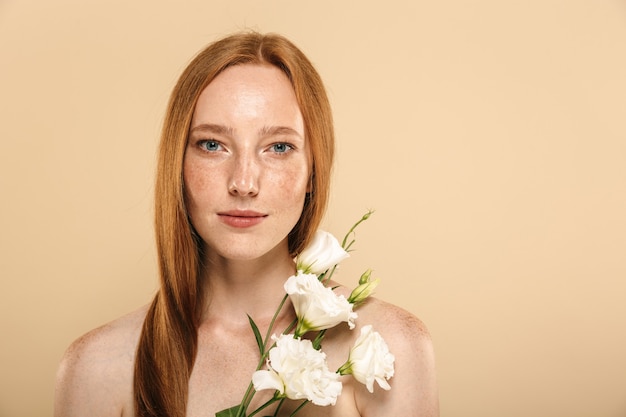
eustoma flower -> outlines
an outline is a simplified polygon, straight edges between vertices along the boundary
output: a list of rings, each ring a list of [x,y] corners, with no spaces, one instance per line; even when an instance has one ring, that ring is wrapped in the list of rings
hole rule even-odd
[[[394,373],[394,364],[395,358],[390,352],[386,343],[378,332],[373,331],[371,324],[361,327],[361,332],[350,353],[348,361],[340,368],[338,372],[343,375],[352,374],[355,379],[366,385],[369,392],[373,392],[373,386],[375,381],[383,389],[388,390],[391,388],[387,381]]]
[[[337,295],[331,288],[325,287],[323,283],[319,281],[317,276],[313,274],[300,273],[290,277],[283,285],[294,307],[298,321],[295,333],[298,338],[309,331],[316,331],[331,328],[342,322],[347,322],[351,330],[355,326],[354,321],[358,316],[353,310],[353,305],[342,295]]]
[[[296,339],[291,335],[282,335],[278,337],[273,337],[277,344],[269,351],[268,370],[260,370],[255,372],[252,377],[255,390],[273,389],[278,391],[278,397],[286,397],[290,399],[306,399],[317,405],[323,406],[334,405],[342,390],[342,385],[339,379],[339,374],[329,371],[326,362],[326,355],[321,351],[314,349],[310,340],[304,339]]]
[[[363,303],[374,291],[380,281],[379,279],[371,280],[371,274],[372,272],[371,269],[363,273],[359,281],[359,286],[353,290],[348,298],[348,301],[356,306]]]
[[[394,373],[394,359],[382,337],[369,326],[364,326],[344,365],[336,372],[329,371],[325,354],[321,349],[321,344],[327,330],[343,322],[347,323],[350,329],[354,329],[357,316],[354,309],[365,303],[379,283],[379,279],[371,280],[371,270],[366,271],[359,280],[359,284],[347,298],[334,292],[332,288],[326,287],[338,263],[349,256],[347,252],[355,241],[348,242],[356,227],[371,216],[369,211],[351,228],[341,244],[329,232],[317,231],[308,247],[295,258],[296,274],[288,278],[284,285],[286,294],[278,308],[263,338],[258,327],[250,316],[248,317],[259,348],[260,357],[256,371],[240,403],[234,406],[216,413],[216,417],[253,417],[275,402],[279,403],[273,414],[278,415],[284,399],[305,400],[292,414],[296,414],[308,401],[321,406],[334,405],[342,391],[341,375],[352,375],[372,392],[375,381],[383,389],[391,389],[387,381]],[[271,336],[274,343],[271,348],[267,349],[274,324],[287,299],[291,301],[297,320],[285,330],[281,336]],[[274,390],[274,395],[262,405],[249,413],[248,409],[257,390]],[[312,341],[302,337],[309,332],[318,332]],[[265,364],[268,369],[261,369]]]
[[[336,265],[350,255],[344,250],[335,237],[332,234],[318,229],[309,245],[300,253],[296,259],[296,269],[305,273],[322,274],[330,268]]]

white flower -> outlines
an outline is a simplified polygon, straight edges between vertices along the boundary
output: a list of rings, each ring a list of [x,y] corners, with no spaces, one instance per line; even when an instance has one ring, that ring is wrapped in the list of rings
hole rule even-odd
[[[296,276],[292,276],[285,282],[284,287],[294,307],[299,322],[295,332],[298,337],[309,331],[316,331],[331,328],[344,321],[348,323],[350,329],[354,328],[357,315],[353,310],[353,305],[347,301],[343,295],[338,295],[330,288],[324,286],[314,274],[306,274],[299,272]]]
[[[339,374],[331,372],[328,368],[326,362],[326,355],[322,352],[314,349],[310,340],[295,339],[292,335],[282,335],[278,337],[273,337],[277,344],[269,351],[268,366],[270,370],[260,370],[253,373],[252,381],[256,390],[272,389],[277,390],[283,395],[290,399],[306,399],[317,405],[323,406],[334,405],[342,390],[342,384],[339,380]]]
[[[339,373],[343,375],[352,374],[357,381],[365,384],[369,392],[372,393],[374,382],[377,382],[382,389],[388,390],[392,387],[386,381],[394,375],[394,363],[395,359],[381,335],[373,330],[371,325],[367,325],[362,327],[360,335],[350,353],[348,361],[340,368]]]
[[[330,268],[336,265],[349,256],[349,255],[341,246],[335,237],[331,234],[322,230],[318,230],[310,243],[296,258],[296,269],[306,273],[322,274]]]

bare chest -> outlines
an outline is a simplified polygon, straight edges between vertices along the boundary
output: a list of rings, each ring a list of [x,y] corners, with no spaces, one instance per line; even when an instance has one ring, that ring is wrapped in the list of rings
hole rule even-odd
[[[240,402],[249,386],[253,372],[257,369],[260,358],[257,346],[251,338],[223,339],[201,338],[196,360],[189,383],[189,397],[187,415],[191,417],[213,417],[216,412],[234,406]],[[297,417],[327,416],[358,417],[350,378],[345,378],[343,392],[335,406],[318,407],[308,403],[298,412]],[[271,398],[273,392],[267,391],[257,392],[249,409],[254,410]],[[282,405],[278,416],[289,416],[303,402],[286,400]],[[274,415],[276,404],[267,408],[261,415]],[[328,356],[332,361],[329,367],[333,368],[340,359],[332,360],[331,351]],[[331,343],[330,350],[335,351]]]

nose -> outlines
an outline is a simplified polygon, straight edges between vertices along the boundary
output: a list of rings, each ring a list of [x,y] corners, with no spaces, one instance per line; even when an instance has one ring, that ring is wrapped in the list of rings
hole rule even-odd
[[[228,190],[231,195],[237,196],[253,196],[258,194],[259,188],[259,169],[258,164],[254,159],[254,157],[247,155],[241,155],[234,160],[228,186]]]

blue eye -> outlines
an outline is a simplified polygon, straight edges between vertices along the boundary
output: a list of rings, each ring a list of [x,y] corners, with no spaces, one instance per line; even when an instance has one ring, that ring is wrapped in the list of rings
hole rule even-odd
[[[218,151],[220,148],[220,143],[214,140],[206,140],[199,143],[200,147],[204,150],[211,152]]]
[[[285,143],[277,143],[272,145],[272,151],[278,153],[284,153],[291,149],[291,146]]]

